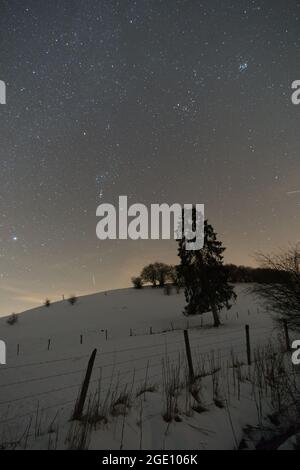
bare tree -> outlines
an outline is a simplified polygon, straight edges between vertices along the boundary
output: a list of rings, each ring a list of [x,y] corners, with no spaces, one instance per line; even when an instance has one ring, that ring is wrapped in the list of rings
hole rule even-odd
[[[144,283],[150,282],[154,288],[158,285],[160,287],[164,287],[166,283],[170,278],[171,266],[161,262],[156,262],[148,265],[144,267],[140,275]]]
[[[256,257],[262,266],[271,269],[277,273],[276,280],[268,283],[257,283],[250,289],[252,293],[256,294],[263,298],[266,304],[275,315],[276,320],[280,320],[284,319],[288,320],[290,328],[295,329],[300,329],[300,252],[297,244],[295,247],[291,247],[287,251],[283,251],[278,254],[260,254]]]
[[[145,283],[150,282],[152,285],[152,287],[156,287],[157,285],[157,271],[154,264],[153,263],[144,267],[142,271],[140,276]]]
[[[135,289],[142,289],[143,287],[143,281],[141,277],[139,276],[135,277],[133,277],[132,276],[131,281]]]

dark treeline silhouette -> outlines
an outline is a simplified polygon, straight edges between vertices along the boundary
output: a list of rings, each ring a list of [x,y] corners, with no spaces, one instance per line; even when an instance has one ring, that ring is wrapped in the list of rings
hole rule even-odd
[[[260,283],[258,284],[282,283],[285,279],[286,275],[284,271],[279,271],[271,268],[257,267],[249,267],[241,265],[238,266],[233,264],[226,264],[224,267],[228,274],[228,280],[232,283]],[[135,288],[140,288],[149,283],[154,287],[158,286],[163,287],[166,282],[177,285],[177,284],[183,287],[183,280],[178,277],[177,270],[177,266],[168,266],[162,263],[154,263],[146,266],[142,271],[142,275],[132,278],[132,282]]]
[[[227,264],[226,269],[228,270],[230,282],[235,283],[258,283],[263,284],[281,283],[285,280],[286,274],[283,270],[281,271],[272,268],[262,267],[257,267],[237,266],[233,264]]]
[[[145,266],[142,270],[139,276],[134,277],[133,276],[131,280],[133,285],[136,289],[141,289],[145,285],[149,284],[153,287],[159,287],[163,288],[167,284],[172,284],[175,286],[179,286],[179,289],[182,285],[182,281],[178,273],[176,266],[170,265],[160,262],[155,262]]]

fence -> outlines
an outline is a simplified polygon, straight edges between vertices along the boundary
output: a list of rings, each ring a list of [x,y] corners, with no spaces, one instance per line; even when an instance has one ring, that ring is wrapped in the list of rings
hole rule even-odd
[[[66,339],[73,344],[84,346],[88,344],[92,347],[98,345],[104,341],[108,342],[119,339],[118,332],[120,331],[115,328],[106,328],[96,327],[89,329],[69,333],[67,339],[65,334],[46,337],[35,338],[29,342],[31,343],[19,341],[10,346],[10,355],[20,356],[24,357],[34,352],[57,351],[62,347],[65,349]],[[198,328],[206,328],[211,324],[210,314],[204,314],[199,317],[178,319],[171,321],[161,328],[154,327],[153,325],[146,325],[138,327],[128,326],[126,329],[122,328],[122,338],[127,336],[129,338],[145,336],[160,335],[164,333],[172,333],[175,331],[181,331],[185,329]],[[258,307],[253,310],[249,309],[242,315],[238,311],[233,309],[221,314],[221,320],[224,325],[230,322],[231,326],[235,321],[239,327],[241,322],[259,318],[263,316],[264,310]]]
[[[238,357],[240,362],[251,364],[251,348],[258,344],[264,344],[267,338],[272,338],[277,334],[277,330],[266,327],[251,328],[247,327],[230,330],[218,330],[192,329],[183,336],[182,331],[172,329],[172,334],[164,335],[152,335],[148,337],[149,344],[141,344],[117,349],[103,350],[100,346],[85,386],[86,390],[81,409],[82,412],[87,392],[94,393],[101,382],[101,394],[107,393],[115,387],[121,388],[133,383],[136,389],[145,383],[160,383],[162,375],[162,363],[167,360],[169,364],[181,364],[183,371],[187,356],[191,380],[197,373],[197,364],[201,358],[208,356],[212,353],[221,355],[223,361],[229,360],[233,353]],[[45,419],[53,420],[58,413],[64,414],[69,419],[78,400],[78,393],[82,386],[83,379],[86,375],[86,368],[90,353],[40,361],[35,361],[1,367],[0,384],[0,427],[10,424],[18,428],[24,420],[43,415]],[[286,323],[284,329],[285,338],[289,337]]]

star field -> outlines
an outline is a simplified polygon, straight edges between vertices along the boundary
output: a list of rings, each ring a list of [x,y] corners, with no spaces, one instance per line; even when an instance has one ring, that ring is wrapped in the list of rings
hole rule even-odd
[[[80,294],[130,285],[130,279],[145,263],[157,260],[176,263],[176,244],[165,241],[118,241],[100,242],[96,237],[96,207],[101,202],[116,203],[119,195],[127,195],[130,203],[192,202],[205,204],[207,216],[228,248],[225,260],[237,263],[253,264],[253,255],[257,250],[271,251],[299,240],[300,169],[298,125],[300,121],[300,108],[291,104],[291,83],[300,77],[300,2],[294,0],[286,3],[263,0],[206,0],[146,0],[130,1],[78,0],[68,1],[2,0],[0,6],[0,78],[7,84],[7,105],[0,105],[0,314],[7,314],[41,304],[45,298],[58,299],[64,294]]]

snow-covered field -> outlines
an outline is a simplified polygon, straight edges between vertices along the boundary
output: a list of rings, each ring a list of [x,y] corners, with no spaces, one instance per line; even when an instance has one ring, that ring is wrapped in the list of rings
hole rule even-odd
[[[8,325],[5,318],[0,318],[0,338],[7,344],[7,366],[0,366],[0,446],[7,448],[71,448],[78,445],[78,437],[86,433],[82,440],[89,449],[227,449],[237,447],[243,435],[243,428],[248,424],[256,425],[258,419],[257,404],[253,398],[251,385],[244,382],[238,392],[232,376],[232,350],[238,363],[246,363],[245,325],[249,324],[252,350],[258,344],[265,344],[277,335],[270,315],[257,300],[245,292],[246,286],[236,286],[237,301],[230,311],[221,313],[222,326],[218,329],[212,328],[211,314],[188,319],[182,315],[184,296],[175,292],[168,296],[160,289],[145,288],[141,290],[124,289],[82,297],[72,307],[67,300],[22,313],[16,325]],[[93,424],[88,426],[70,420],[87,365],[88,360],[95,347],[97,352],[92,374],[86,406],[97,410]],[[187,368],[183,331],[188,328],[195,373],[202,376],[196,382],[197,389],[192,394],[183,384]],[[166,392],[176,389],[176,399]],[[220,407],[217,394],[222,402]]]

